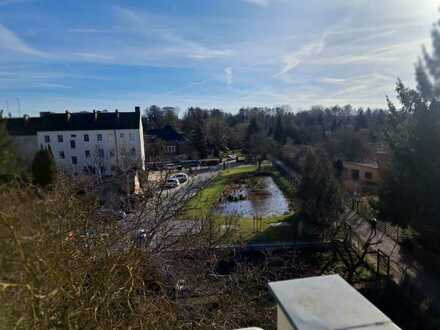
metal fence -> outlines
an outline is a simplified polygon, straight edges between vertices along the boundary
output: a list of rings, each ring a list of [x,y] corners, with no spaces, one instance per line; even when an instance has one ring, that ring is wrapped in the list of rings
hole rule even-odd
[[[372,249],[367,252],[367,260],[364,260],[366,265],[374,265],[376,274],[379,275],[385,275],[390,277],[391,261],[390,256],[380,249]],[[345,221],[344,222],[345,240],[351,244],[356,253],[359,255],[363,253],[365,248],[370,248],[365,246],[365,241],[358,235],[349,222]]]
[[[344,204],[347,208],[356,213],[357,216],[363,218],[364,221],[371,221],[373,217],[371,208],[364,203],[358,198],[346,195],[344,198]],[[391,224],[380,221],[374,220],[376,224],[376,228],[387,236],[395,241],[395,242],[400,243],[401,239],[400,231],[399,227],[391,225]]]

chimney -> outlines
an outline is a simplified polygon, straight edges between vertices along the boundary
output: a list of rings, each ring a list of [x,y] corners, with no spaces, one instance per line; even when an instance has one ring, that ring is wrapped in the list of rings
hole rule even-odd
[[[24,126],[27,127],[29,123],[29,119],[30,119],[29,115],[25,114],[23,117],[24,121]]]
[[[135,106],[135,111],[136,113],[140,113],[140,106]]]
[[[70,121],[71,115],[69,111],[67,109],[65,112],[66,121]]]
[[[98,113],[94,108],[93,113],[95,122],[98,118]]]

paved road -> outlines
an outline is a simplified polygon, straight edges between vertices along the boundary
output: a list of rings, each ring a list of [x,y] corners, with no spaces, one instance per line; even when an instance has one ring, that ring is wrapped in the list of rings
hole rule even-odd
[[[391,238],[378,228],[376,237],[381,238],[380,243],[372,248],[376,251],[380,250],[390,257],[390,274],[395,282],[399,283],[407,277],[424,295],[431,298],[436,304],[440,306],[440,279],[433,273],[425,270],[420,266],[412,255]],[[369,222],[358,214],[350,210],[348,214],[344,214],[343,219],[349,222],[353,230],[361,240],[365,242],[368,238],[370,231],[370,226]],[[275,165],[282,168],[294,181],[300,181],[302,176],[278,160],[274,160]]]
[[[379,249],[390,257],[390,274],[395,282],[399,283],[407,277],[411,280],[414,285],[426,296],[435,300],[436,304],[440,305],[440,284],[438,276],[430,272],[425,270],[420,266],[412,255],[387,235],[378,229],[376,237],[381,239],[379,244],[374,246],[375,252]],[[346,220],[352,227],[353,231],[365,242],[368,238],[371,229],[369,222],[353,211],[350,211],[345,214]]]
[[[120,223],[122,232],[124,232],[128,240],[132,239],[139,236],[142,229],[147,233],[158,233],[153,236],[148,238],[149,242],[160,241],[159,233],[161,234],[178,236],[196,229],[195,223],[190,221],[185,221],[173,220],[176,214],[185,202],[190,199],[213,180],[219,173],[218,169],[210,172],[206,172],[191,176],[187,182],[174,189],[162,190],[157,192],[155,196],[150,199],[142,206],[142,210],[127,215]]]

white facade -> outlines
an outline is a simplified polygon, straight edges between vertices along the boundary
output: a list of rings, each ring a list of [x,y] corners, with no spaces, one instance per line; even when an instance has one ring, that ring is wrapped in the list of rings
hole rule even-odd
[[[140,168],[145,169],[145,160],[142,124],[139,129],[85,130],[63,131],[41,131],[37,132],[38,147],[49,148],[52,152],[58,167],[71,174],[92,174],[111,175],[117,167],[124,170],[131,168],[136,165]]]

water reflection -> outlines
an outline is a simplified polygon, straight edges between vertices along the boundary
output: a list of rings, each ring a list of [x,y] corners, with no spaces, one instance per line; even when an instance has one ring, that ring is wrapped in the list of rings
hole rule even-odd
[[[270,176],[253,178],[251,181],[246,181],[243,185],[234,187],[237,188],[229,194],[229,199],[227,198],[219,204],[215,210],[216,213],[227,215],[236,215],[242,217],[251,217],[256,216],[267,217],[283,215],[289,212],[289,204],[282,192]]]

